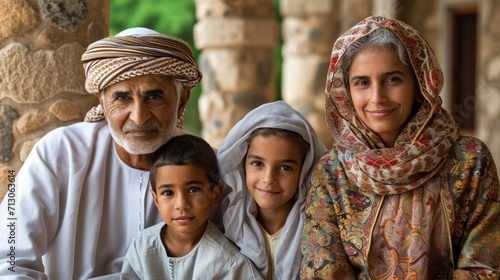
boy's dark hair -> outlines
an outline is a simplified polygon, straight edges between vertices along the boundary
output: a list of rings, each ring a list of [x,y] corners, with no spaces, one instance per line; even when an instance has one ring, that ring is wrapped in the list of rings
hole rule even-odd
[[[163,145],[153,154],[151,163],[149,179],[150,179],[152,191],[156,191],[155,176],[159,167],[169,165],[186,165],[191,164],[196,165],[205,170],[211,188],[215,187],[220,181],[219,168],[215,152],[211,146],[203,139],[197,136],[187,134],[173,137]]]
[[[289,130],[278,128],[266,127],[258,128],[253,131],[247,140],[248,146],[254,138],[258,136],[277,136],[290,141],[297,144],[299,147],[300,154],[302,155],[302,160],[304,160],[307,152],[310,147],[310,145],[299,133]]]

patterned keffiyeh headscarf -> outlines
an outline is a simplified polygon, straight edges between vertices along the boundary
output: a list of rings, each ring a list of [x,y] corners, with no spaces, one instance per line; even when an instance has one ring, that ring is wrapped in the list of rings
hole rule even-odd
[[[277,246],[274,258],[275,264],[275,279],[296,279],[300,268],[301,255],[299,246],[301,229],[303,224],[301,213],[305,206],[305,198],[308,191],[309,181],[309,175],[315,163],[327,150],[312,127],[304,117],[285,102],[277,101],[262,105],[251,111],[231,129],[222,145],[218,150],[217,156],[223,180],[232,190],[222,203],[223,219],[226,235],[240,247],[242,253],[249,257],[263,276],[268,274],[268,260],[265,249],[265,241],[256,219],[257,206],[246,185],[243,159],[247,152],[248,147],[247,140],[254,130],[265,127],[278,128],[293,131],[301,135],[303,139],[309,143],[310,147],[306,154],[300,175],[299,184],[294,204],[286,221]]]
[[[438,62],[431,48],[415,29],[403,22],[379,16],[371,16],[360,22],[341,36],[335,43],[332,52],[326,87],[326,116],[329,129],[334,139],[333,149],[342,163],[350,179],[358,185],[363,190],[380,194],[394,194],[404,192],[420,186],[439,171],[445,160],[452,143],[458,138],[458,127],[448,112],[441,107],[442,102],[439,94],[443,84],[443,75]],[[385,28],[395,33],[405,47],[420,88],[420,93],[425,99],[415,116],[409,121],[400,134],[393,148],[385,148],[384,144],[381,139],[362,122],[357,116],[345,84],[341,67],[343,55],[353,42],[379,28]]]
[[[159,74],[168,76],[183,83],[186,88],[194,88],[202,78],[202,74],[198,69],[190,47],[185,41],[175,37],[162,34],[146,28],[132,28],[121,32],[115,36],[102,39],[89,45],[86,51],[82,56],[86,78],[85,88],[90,94],[97,94],[106,87],[129,78],[151,74]],[[99,107],[94,107],[87,116],[86,121],[97,121],[103,118],[102,113]]]

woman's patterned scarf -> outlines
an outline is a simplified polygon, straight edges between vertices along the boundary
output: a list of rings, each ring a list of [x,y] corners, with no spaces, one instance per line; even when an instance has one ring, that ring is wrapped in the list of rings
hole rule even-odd
[[[333,47],[326,85],[326,116],[329,129],[334,139],[333,149],[340,159],[349,178],[358,185],[361,190],[382,195],[402,193],[420,186],[439,171],[453,142],[458,138],[458,126],[449,114],[441,106],[442,102],[439,93],[443,84],[443,76],[438,62],[431,48],[415,29],[402,22],[378,16],[373,16],[362,21],[341,36],[335,43]],[[341,67],[342,56],[350,45],[355,41],[378,28],[385,28],[394,32],[406,48],[414,71],[418,81],[421,93],[425,100],[416,114],[406,125],[396,141],[394,148],[386,148],[380,138],[363,123],[357,116],[348,92],[345,86]]]

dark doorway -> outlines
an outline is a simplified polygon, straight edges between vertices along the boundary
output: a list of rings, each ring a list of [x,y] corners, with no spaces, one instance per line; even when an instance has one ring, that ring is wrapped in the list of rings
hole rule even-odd
[[[452,80],[451,90],[452,94],[452,115],[459,125],[462,131],[467,134],[474,134],[475,129],[476,95],[476,70],[477,28],[477,7],[466,7],[454,8],[451,10],[452,24],[452,40],[451,44]]]

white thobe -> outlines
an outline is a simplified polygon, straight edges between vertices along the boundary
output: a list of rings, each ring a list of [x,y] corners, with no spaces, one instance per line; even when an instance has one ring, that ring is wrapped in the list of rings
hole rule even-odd
[[[238,248],[230,241],[225,236],[210,220],[202,237],[193,249],[187,255],[180,257],[169,257],[161,238],[161,229],[167,226],[163,222],[144,231],[136,237],[127,253],[124,263],[121,277],[125,280],[139,279],[156,280],[212,279],[263,280],[263,278],[250,260],[240,253]]]
[[[2,203],[0,209],[0,278],[6,279],[47,279],[53,280],[88,279],[101,276],[108,279],[118,278],[124,257],[130,243],[141,229],[159,223],[161,219],[148,190],[149,172],[129,167],[119,159],[106,120],[96,123],[79,123],[66,127],[57,128],[37,142],[15,179],[15,190],[7,193],[6,197],[14,197],[15,204],[9,209],[5,199]],[[13,239],[15,243],[9,244]],[[14,213],[8,211],[14,209]]]

